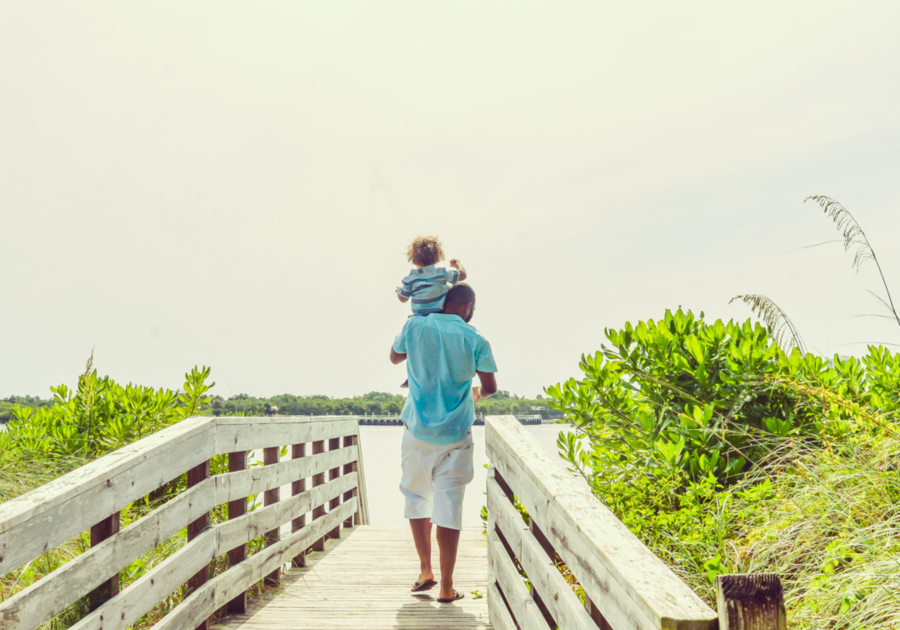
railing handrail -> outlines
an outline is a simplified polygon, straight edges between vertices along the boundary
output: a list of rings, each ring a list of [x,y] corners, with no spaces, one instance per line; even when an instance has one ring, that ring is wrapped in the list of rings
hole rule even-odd
[[[567,470],[562,461],[551,456],[512,416],[490,416],[486,421],[486,448],[490,464],[488,483],[488,551],[491,588],[503,594],[490,600],[492,623],[500,629],[512,615],[520,628],[545,626],[550,617],[561,628],[637,628],[648,630],[666,628],[715,629],[717,614],[708,606]],[[585,591],[588,601],[585,609],[555,567],[557,554]],[[529,513],[531,525],[526,525],[513,505],[513,494]],[[533,587],[528,591],[521,585],[514,560],[525,570]]]
[[[184,601],[157,624],[161,628],[196,628],[216,609],[232,601],[253,584],[339,530],[341,524],[365,523],[367,509],[359,467],[358,424],[347,417],[331,419],[280,416],[258,418],[236,417],[192,417],[91,462],[32,491],[0,504],[0,576],[11,572],[97,524],[116,520],[112,530],[95,543],[92,529],[92,548],[0,603],[0,626],[5,630],[32,630],[109,580],[117,580],[118,572],[187,526],[189,543],[121,592],[94,603],[99,607],[73,626],[76,630],[126,628],[187,581],[191,587]],[[189,488],[118,532],[118,514],[125,507],[187,473]],[[236,459],[231,472],[209,477],[209,461],[217,454],[243,455],[249,450],[264,450],[267,466],[246,469],[246,457]],[[208,580],[198,577],[218,555],[235,552],[234,547],[246,550],[232,558],[232,568]],[[268,531],[266,548],[245,560],[247,541]],[[229,521],[210,526],[208,514],[213,507],[229,503]],[[265,507],[247,513],[247,495],[266,493]],[[293,444],[302,457],[278,462],[278,449]],[[280,502],[278,488],[291,484],[293,497]],[[293,533],[279,540],[278,529],[293,521]],[[312,510],[314,520],[307,526],[302,516]],[[312,442],[313,455],[305,455],[303,445]],[[245,505],[243,511],[231,512],[232,503]],[[305,478],[313,477],[313,488],[305,490]]]

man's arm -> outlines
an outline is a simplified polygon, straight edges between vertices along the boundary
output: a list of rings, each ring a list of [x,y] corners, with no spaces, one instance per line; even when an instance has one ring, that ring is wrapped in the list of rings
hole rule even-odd
[[[397,353],[392,346],[390,354],[390,359],[392,364],[396,365],[401,363],[407,359],[407,353]]]
[[[477,372],[478,377],[481,384],[480,387],[473,387],[473,398],[476,403],[481,399],[490,397],[498,391],[495,373],[489,372]]]

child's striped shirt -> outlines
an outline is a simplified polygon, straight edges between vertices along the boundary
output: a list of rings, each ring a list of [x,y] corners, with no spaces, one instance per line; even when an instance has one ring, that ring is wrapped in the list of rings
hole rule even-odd
[[[411,306],[413,314],[422,315],[442,311],[446,295],[451,286],[455,286],[459,281],[459,271],[431,265],[420,269],[414,269],[403,279],[399,294],[402,298],[411,298]]]

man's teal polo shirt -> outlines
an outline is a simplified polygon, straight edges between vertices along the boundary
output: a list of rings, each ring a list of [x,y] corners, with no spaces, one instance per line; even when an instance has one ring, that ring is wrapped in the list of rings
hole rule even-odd
[[[435,313],[427,316],[415,316],[408,318],[402,330],[393,343],[394,352],[406,354],[409,392],[401,417],[414,437],[427,442],[446,444],[461,441],[474,423],[474,408],[471,387],[476,371],[493,373],[497,371],[490,344],[475,328],[456,315]]]

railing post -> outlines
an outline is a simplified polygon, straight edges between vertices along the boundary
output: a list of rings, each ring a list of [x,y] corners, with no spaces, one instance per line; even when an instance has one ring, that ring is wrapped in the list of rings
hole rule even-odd
[[[279,460],[279,447],[263,448],[264,460],[264,465],[268,465],[277,464]],[[280,488],[274,488],[264,492],[264,506],[272,505],[279,502],[280,498]],[[264,534],[265,541],[265,545],[269,546],[277,543],[280,538],[280,534],[279,527]],[[276,569],[264,578],[267,585],[276,586],[280,583],[280,568]]]
[[[325,452],[324,440],[314,441],[312,447],[314,455]],[[325,515],[325,507],[324,504],[314,508],[312,514],[312,519],[315,520]],[[313,488],[325,484],[325,474],[321,473],[313,476]],[[325,536],[314,542],[311,549],[315,551],[324,551]]]
[[[120,530],[120,512],[117,512],[112,515],[92,526],[90,530],[90,543],[92,548],[107,539]],[[119,592],[119,574],[117,573],[88,594],[89,609],[93,611]]]
[[[228,519],[231,520],[247,514],[247,497],[228,502]],[[228,453],[229,471],[234,472],[246,469],[247,457],[246,451]],[[226,611],[230,614],[246,613],[247,593],[245,591],[228,602]],[[230,566],[234,567],[247,558],[247,545],[244,544],[228,552]]]
[[[333,438],[329,440],[329,451],[334,451],[341,448],[341,438]],[[337,496],[329,501],[329,512],[334,510],[341,504],[341,497]],[[329,480],[337,479],[341,473],[340,467],[336,467],[329,470]],[[332,538],[336,539],[340,537],[340,523],[326,535]]]
[[[748,575],[721,575],[716,577],[719,630],[786,630],[786,615],[783,598],[783,588],[779,577],[774,574],[752,574]]]
[[[292,482],[292,496],[295,496],[305,491],[306,487],[306,479],[304,478]],[[305,457],[305,444],[294,444],[292,448],[291,459],[299,459]],[[296,532],[302,529],[305,525],[305,514],[292,520],[292,532]],[[299,567],[305,566],[306,562],[306,558],[303,552],[293,558],[293,565]]]
[[[210,467],[210,461],[208,460],[189,470],[187,474],[187,484],[188,488],[193,487],[209,477]],[[205,529],[210,525],[210,517],[208,512],[187,525],[187,538],[188,542],[193,540]],[[185,596],[194,591],[208,581],[209,577],[209,566],[208,564],[202,568],[192,577],[188,581]],[[209,620],[205,619],[197,628],[199,630],[209,630]]]
[[[529,520],[529,528],[532,533],[553,564],[556,565],[556,552],[552,545],[538,526],[533,515]],[[535,585],[532,582],[532,596],[540,611],[551,628],[557,627],[556,621],[554,620]]]
[[[356,436],[345,436],[343,439],[343,446],[346,448],[353,446],[357,441]],[[343,470],[344,476],[357,470],[357,463],[353,461],[352,463],[344,465]],[[358,488],[354,488],[344,493],[343,498],[344,502],[348,501],[353,497],[358,495]],[[344,521],[344,528],[354,527],[354,518],[352,515]]]
[[[613,630],[602,614],[593,603],[588,595],[585,593],[585,608],[592,619],[597,625],[600,630]]]

